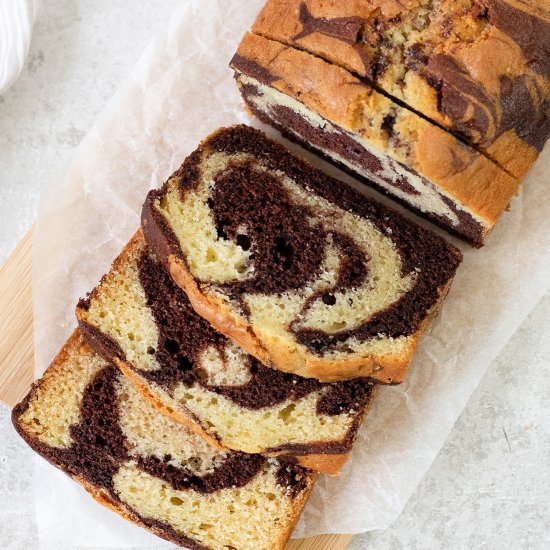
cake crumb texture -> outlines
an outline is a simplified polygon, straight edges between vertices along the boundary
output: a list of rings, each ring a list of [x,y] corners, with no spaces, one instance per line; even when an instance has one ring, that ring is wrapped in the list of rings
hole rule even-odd
[[[461,259],[460,252],[442,239],[304,163],[254,129],[243,125],[217,131],[194,152],[161,190],[151,192],[144,206],[142,225],[148,245],[166,265],[177,283],[186,291],[195,310],[266,365],[302,376],[331,381],[365,377],[388,383],[400,382],[430,316],[435,313]]]

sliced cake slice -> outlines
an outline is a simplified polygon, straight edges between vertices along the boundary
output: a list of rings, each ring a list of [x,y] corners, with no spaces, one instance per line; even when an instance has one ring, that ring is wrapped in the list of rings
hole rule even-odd
[[[253,26],[253,32],[308,51],[368,79],[385,92],[473,145],[515,177],[521,179],[536,159],[550,135],[550,0],[356,0],[344,2],[328,2],[324,0],[268,0]]]
[[[75,479],[99,502],[127,519],[176,544],[194,550],[219,550],[233,548],[241,550],[275,549],[282,550],[299,516],[315,480],[315,474],[299,466],[259,456],[217,450],[185,427],[161,414],[141,396],[116,367],[105,362],[86,345],[79,332],[75,331],[44,375],[33,387],[25,399],[13,409],[12,418],[16,430],[37,453]]]
[[[324,381],[333,381],[364,377],[383,383],[402,382],[422,333],[438,310],[462,257],[459,251],[443,239],[305,163],[255,129],[244,125],[219,130],[203,142],[161,189],[150,192],[144,206],[141,225],[150,248],[166,264],[173,278],[186,292],[195,310],[267,366]]]
[[[246,104],[255,116],[278,129],[290,138],[317,152],[414,211],[476,246],[481,246],[501,214],[507,208],[519,185],[518,180],[511,176],[482,154],[444,130],[391,100],[346,70],[300,50],[248,33],[243,39],[231,63],[239,87]]]
[[[177,286],[163,266],[147,248],[140,230],[115,261],[110,271],[87,299],[79,303],[77,314],[81,328],[88,341],[102,356],[118,365],[139,390],[164,412],[178,421],[186,424],[215,446],[251,453],[261,453],[271,456],[290,455],[295,462],[324,473],[337,474],[347,459],[361,422],[371,402],[373,387],[365,380],[326,384],[268,368],[217,331],[194,311],[184,291]]]

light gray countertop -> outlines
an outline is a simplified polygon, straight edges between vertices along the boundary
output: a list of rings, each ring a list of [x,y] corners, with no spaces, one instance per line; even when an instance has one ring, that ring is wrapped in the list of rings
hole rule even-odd
[[[387,530],[355,537],[351,550],[446,549],[542,550],[550,548],[550,396],[550,293],[546,295],[488,371],[429,472],[409,502],[400,518]],[[35,220],[39,192],[63,165],[141,53],[153,32],[159,30],[180,1],[162,0],[146,3],[127,0],[50,0],[45,2],[36,28],[26,69],[17,83],[0,98],[0,265]],[[0,406],[0,549],[32,549],[37,547],[30,479],[32,468],[31,453],[10,428],[8,407]]]

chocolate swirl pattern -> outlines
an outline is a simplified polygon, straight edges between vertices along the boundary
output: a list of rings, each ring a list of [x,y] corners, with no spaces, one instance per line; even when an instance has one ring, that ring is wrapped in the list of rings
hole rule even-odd
[[[236,234],[237,227],[247,235],[251,243],[248,271],[249,275],[245,280],[226,280],[220,287],[233,299],[241,299],[255,330],[277,317],[277,330],[299,333],[303,330],[316,330],[341,339],[349,345],[350,334],[376,312],[390,307],[415,286],[416,272],[404,273],[400,256],[390,239],[371,223],[350,216],[327,201],[303,191],[294,181],[254,165],[254,158],[227,157],[222,160],[214,156],[210,162],[225,166],[214,178],[214,188],[209,198],[215,224],[222,214],[231,218],[224,223],[229,238]],[[324,211],[325,218],[322,222],[315,212],[320,209]],[[190,249],[189,260],[198,263]],[[211,167],[207,162],[204,167],[207,174]],[[263,207],[256,208],[259,196]]]
[[[82,483],[100,502],[106,503],[125,517],[182,546],[200,550],[230,546],[253,549],[274,547],[273,540],[282,548],[292,524],[313,482],[313,475],[301,468],[259,456],[219,451],[181,425],[158,413],[121,374],[117,368],[104,362],[89,349],[77,332],[70,339],[50,369],[22,403],[14,409],[13,418],[17,430],[38,453]],[[254,509],[254,521],[250,521],[250,502],[262,500],[262,505]]]
[[[432,57],[424,73],[426,77],[436,83],[440,97],[440,112],[453,120],[455,129],[472,141],[488,149],[507,132],[514,131],[519,138],[540,152],[550,135],[550,96],[545,95],[545,91],[538,78],[533,78],[523,75],[512,78],[504,74],[499,76],[499,102],[490,96],[483,85],[471,77],[468,73],[453,57],[444,54]]]
[[[268,368],[218,332],[205,320],[195,313],[184,291],[178,287],[157,259],[147,249],[142,236],[139,232],[125,249],[108,274],[87,300],[80,302],[78,313],[82,328],[97,349],[105,358],[116,361],[142,390],[184,423],[190,424],[214,445],[247,452],[292,455],[300,463],[335,474],[343,464],[351,447],[361,420],[371,402],[372,386],[364,380],[325,384]],[[326,455],[321,464],[312,463],[308,457],[315,454]],[[300,283],[300,276],[290,275],[289,285]],[[231,234],[234,227],[227,223],[224,230]],[[234,238],[244,245],[243,235]],[[225,224],[219,219],[218,230]]]
[[[451,128],[475,144],[517,176],[522,176],[544,146],[550,135],[550,9],[529,2],[496,0],[486,0],[479,14],[487,23],[486,35],[475,42],[450,49],[445,53],[433,52],[425,66],[418,68],[419,72],[437,92],[439,112],[451,123]],[[525,160],[513,162],[514,158],[506,148],[514,145],[514,141],[518,141],[525,152]],[[486,67],[490,63],[494,64],[492,68]]]
[[[152,192],[146,204],[143,217],[145,234],[153,248],[163,256],[159,240],[159,229],[171,247],[170,252],[181,257],[201,296],[193,298],[194,289],[186,288],[194,306],[218,328],[234,337],[250,352],[280,369],[312,377],[304,363],[335,366],[332,372],[316,371],[314,376],[321,379],[353,378],[345,372],[345,361],[353,360],[355,376],[362,374],[362,364],[369,376],[378,371],[373,366],[375,357],[406,357],[415,344],[429,314],[459,261],[459,254],[447,244],[389,211],[305,165],[252,129],[245,127],[234,127],[217,133],[186,161],[178,174],[159,192]],[[245,322],[264,350],[259,351],[204,309],[201,300],[210,303],[217,302],[227,317],[234,316],[235,324]],[[433,262],[434,250],[439,252],[439,268]],[[434,247],[428,255],[424,251],[429,241]],[[335,371],[344,364],[343,372]]]
[[[361,38],[368,22],[365,18],[357,16],[329,18],[314,16],[305,2],[301,2],[299,9],[299,20],[302,26],[302,30],[291,37],[292,42],[298,43],[304,38],[316,33],[344,42],[354,48],[364,65],[365,76],[372,79],[379,66],[379,60],[372,60],[363,46]]]

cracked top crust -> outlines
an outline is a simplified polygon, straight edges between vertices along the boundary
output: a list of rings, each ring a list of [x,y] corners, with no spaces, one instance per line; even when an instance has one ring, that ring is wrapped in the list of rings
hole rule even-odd
[[[239,71],[239,58],[253,64],[255,76],[276,89],[298,100],[324,117],[338,124],[347,131],[356,133],[396,160],[409,166],[437,185],[459,203],[475,213],[488,229],[492,227],[517,191],[518,181],[474,149],[464,144],[452,135],[414,113],[400,106],[356,77],[348,71],[303,52],[251,33],[246,33],[231,64],[235,70]],[[384,122],[389,116],[393,121],[391,132],[386,131]]]
[[[550,134],[550,0],[357,0],[346,2],[319,0],[269,0],[252,27],[255,33],[305,49],[374,82],[383,90],[417,111],[472,143],[516,177],[522,177],[538,156]]]

